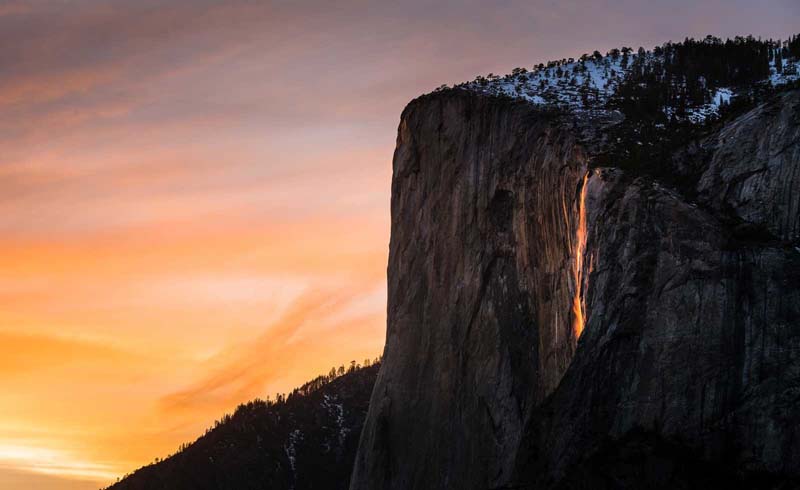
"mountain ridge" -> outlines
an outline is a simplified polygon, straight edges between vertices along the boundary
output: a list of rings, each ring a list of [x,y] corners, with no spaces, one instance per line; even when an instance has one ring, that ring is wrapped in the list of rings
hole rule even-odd
[[[520,99],[539,106],[549,106],[594,117],[617,110],[632,99],[638,103],[651,104],[645,96],[655,95],[660,103],[653,113],[661,112],[665,120],[677,119],[696,124],[720,115],[720,109],[737,97],[752,96],[753,86],[776,87],[791,86],[800,80],[800,36],[796,35],[785,41],[765,40],[739,36],[725,40],[709,35],[700,41],[689,37],[679,43],[668,42],[649,50],[625,47],[610,50],[605,56],[596,51],[591,55],[585,54],[576,60],[572,58],[540,63],[531,69],[515,68],[512,73],[502,77],[491,74],[453,87],[490,95]],[[659,94],[648,94],[636,89],[659,90]],[[450,88],[442,85],[438,90]]]

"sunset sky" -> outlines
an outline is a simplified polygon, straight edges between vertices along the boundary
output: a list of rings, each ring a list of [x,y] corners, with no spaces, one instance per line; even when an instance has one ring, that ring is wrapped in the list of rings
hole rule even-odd
[[[362,1],[33,0],[0,2],[0,316],[0,489],[93,490],[197,437],[216,419],[248,399],[287,390],[332,367],[379,356],[384,342],[391,160],[399,114],[409,100],[436,87],[545,61],[623,45],[648,47],[687,36],[751,34],[778,38],[800,31],[800,4],[797,0],[629,1],[366,2]]]

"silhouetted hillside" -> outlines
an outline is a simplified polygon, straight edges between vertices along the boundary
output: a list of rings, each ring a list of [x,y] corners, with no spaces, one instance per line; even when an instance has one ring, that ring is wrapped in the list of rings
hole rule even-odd
[[[140,469],[108,488],[115,490],[167,490],[330,489],[348,489],[351,470],[370,397],[380,364],[376,363],[361,368],[353,364],[348,371],[343,368],[312,380],[286,397],[281,396],[275,401],[258,400],[239,406],[233,415],[227,415],[204,435],[169,458]]]

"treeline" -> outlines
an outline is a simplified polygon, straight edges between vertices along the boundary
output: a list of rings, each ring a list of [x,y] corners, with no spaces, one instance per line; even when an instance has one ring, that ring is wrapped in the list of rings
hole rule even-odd
[[[645,173],[678,187],[685,187],[695,176],[676,173],[670,163],[675,151],[717,125],[720,121],[744,112],[767,98],[774,90],[769,78],[775,73],[792,74],[800,55],[800,36],[794,36],[788,40],[762,40],[751,37],[740,37],[724,40],[709,36],[701,40],[687,39],[679,43],[666,43],[649,53],[641,49],[631,62],[630,71],[609,104],[625,115],[624,121],[612,129],[612,145],[596,158],[596,165],[614,165],[636,173]],[[796,87],[798,82],[786,83],[784,87]]]
[[[687,110],[712,103],[722,106],[720,112],[725,112],[725,105],[730,104],[729,100],[714,99],[717,90],[721,88],[748,88],[740,92],[742,97],[749,98],[759,83],[769,80],[773,66],[779,74],[784,71],[784,60],[796,60],[800,54],[800,36],[794,36],[788,41],[762,40],[747,36],[724,40],[711,36],[700,40],[689,38],[680,43],[667,43],[654,49],[651,56],[645,56],[642,48],[631,64],[629,76],[619,88],[613,102],[627,116],[636,119],[684,119],[687,115]],[[787,70],[795,70],[794,63],[787,65]]]
[[[514,83],[518,94],[528,93],[530,88],[539,89],[538,96],[554,80],[562,93],[575,91],[579,94],[584,108],[592,107],[599,97],[598,89],[589,85],[589,77],[585,76],[588,61],[594,62],[594,69],[601,69],[608,80],[620,81],[610,105],[635,119],[684,120],[696,108],[710,105],[721,106],[719,112],[726,112],[726,105],[743,105],[742,101],[755,98],[753,91],[770,90],[770,76],[774,73],[781,75],[795,75],[800,54],[800,34],[785,40],[763,40],[749,36],[723,40],[709,35],[702,39],[687,38],[681,42],[669,42],[648,51],[641,47],[636,50],[630,47],[609,50],[604,57],[599,51],[584,54],[577,59],[567,58],[534,65],[531,69],[517,68],[504,77],[491,73],[486,76],[478,76],[471,82],[456,85],[452,88],[468,88],[471,84],[486,87],[500,81]],[[719,88],[740,89],[735,91],[742,100],[735,101],[716,93]],[[617,72],[610,69],[612,63],[618,66],[624,71],[623,80],[617,79]],[[525,86],[534,80],[538,80],[538,87]],[[582,84],[576,83],[576,75],[582,75]],[[436,90],[448,90],[448,85],[442,85]],[[543,77],[533,78],[542,73]]]
[[[347,367],[341,364],[338,368],[332,367],[328,373],[316,377],[291,391],[288,395],[284,393],[277,393],[273,399],[268,396],[264,399],[257,398],[249,402],[245,403],[239,405],[234,413],[244,410],[249,410],[257,406],[271,407],[277,404],[283,404],[295,397],[302,396],[307,396],[317,391],[331,382],[342,376],[349,374],[361,369],[380,364],[382,357],[372,359],[365,359],[361,365],[353,359]],[[215,422],[214,428],[230,420],[231,414],[226,414],[223,418]],[[213,429],[206,429],[207,433]]]
[[[800,34],[798,34],[793,36],[784,44],[782,52],[784,56],[790,56],[796,58],[800,58]]]

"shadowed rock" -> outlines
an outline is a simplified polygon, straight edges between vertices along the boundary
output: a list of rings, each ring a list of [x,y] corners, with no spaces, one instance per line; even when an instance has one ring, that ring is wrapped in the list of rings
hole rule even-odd
[[[790,488],[800,476],[800,249],[796,248],[800,226],[800,91],[782,93],[673,152],[671,167],[659,171],[677,178],[663,182],[631,168],[591,168],[599,146],[560,115],[508,100],[453,90],[416,99],[402,115],[394,161],[387,339],[383,364],[372,398],[351,483],[351,490],[427,488],[725,488],[745,480],[754,488]],[[581,188],[586,172],[586,250],[579,264],[585,329],[578,342],[572,329]],[[595,136],[614,130],[612,126],[595,128]]]

